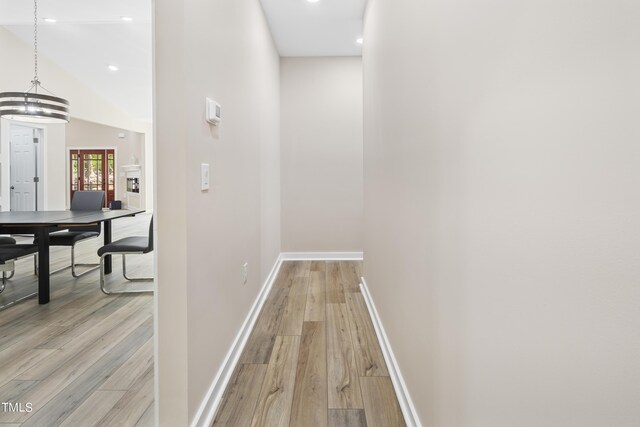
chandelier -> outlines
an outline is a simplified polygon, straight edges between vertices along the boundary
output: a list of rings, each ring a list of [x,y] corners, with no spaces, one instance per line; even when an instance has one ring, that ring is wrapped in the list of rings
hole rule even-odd
[[[0,92],[0,116],[12,120],[41,123],[65,123],[69,122],[69,102],[65,99],[55,96],[43,87],[38,77],[38,29],[37,0],[34,1],[34,77],[31,81],[31,85],[25,92]],[[42,93],[42,91],[48,92],[49,94]]]

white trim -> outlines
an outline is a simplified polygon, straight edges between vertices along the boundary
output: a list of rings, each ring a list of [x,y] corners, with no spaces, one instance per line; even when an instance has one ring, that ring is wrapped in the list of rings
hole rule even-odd
[[[213,423],[213,419],[220,403],[224,392],[229,382],[242,353],[260,312],[274,283],[283,260],[282,254],[279,255],[275,263],[242,326],[213,381],[191,424],[191,427],[208,427]]]
[[[286,252],[281,254],[280,257],[283,260],[363,260],[363,252]]]
[[[406,424],[410,427],[422,427],[422,426],[397,362],[392,350],[391,345],[384,329],[382,323],[368,289],[364,277],[361,277],[360,287],[376,332],[389,372]]]

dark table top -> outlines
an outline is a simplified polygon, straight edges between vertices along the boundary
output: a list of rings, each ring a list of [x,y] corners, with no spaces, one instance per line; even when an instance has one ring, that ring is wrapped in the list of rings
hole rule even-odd
[[[106,221],[123,217],[135,215],[145,212],[143,209],[122,209],[120,210],[86,211],[26,211],[0,212],[0,226],[19,225],[30,225],[39,226],[52,225],[56,226],[63,225],[83,225]]]

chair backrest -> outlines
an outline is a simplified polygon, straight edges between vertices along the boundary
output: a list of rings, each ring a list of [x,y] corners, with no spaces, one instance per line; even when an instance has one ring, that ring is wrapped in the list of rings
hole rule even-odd
[[[101,211],[104,206],[105,195],[104,191],[83,190],[74,192],[71,204],[71,211]],[[81,232],[91,231],[101,233],[101,224],[96,225],[82,226],[77,226],[69,227],[69,231],[83,231]]]
[[[105,193],[104,191],[95,191],[84,190],[80,191],[76,191],[73,196],[71,203],[71,211],[96,211],[100,210],[104,207]]]

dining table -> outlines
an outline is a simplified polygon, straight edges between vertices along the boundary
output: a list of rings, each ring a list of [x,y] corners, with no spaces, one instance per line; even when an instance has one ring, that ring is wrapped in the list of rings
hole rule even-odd
[[[106,209],[101,211],[73,211],[69,210],[35,211],[8,211],[0,212],[0,234],[32,234],[37,238],[38,254],[38,296],[39,304],[47,304],[50,300],[50,282],[49,233],[68,229],[74,226],[84,226],[102,223],[103,227],[102,233],[105,245],[112,242],[112,221],[119,218],[135,216],[146,211],[142,209],[120,209],[114,210]],[[112,270],[112,263],[111,256],[106,256],[104,262],[105,274],[110,274]]]

